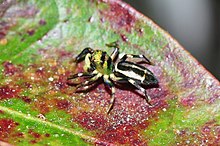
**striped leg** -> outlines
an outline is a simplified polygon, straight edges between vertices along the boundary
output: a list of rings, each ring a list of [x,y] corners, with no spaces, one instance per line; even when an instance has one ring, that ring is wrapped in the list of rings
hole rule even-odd
[[[118,55],[119,53],[119,48],[115,48],[111,55],[111,59],[114,61]]]
[[[80,77],[92,77],[96,75],[97,74],[93,74],[85,72],[80,72],[82,73],[78,73],[70,76],[66,79],[69,80],[74,79]]]
[[[83,87],[83,90],[85,90],[89,88],[89,84],[90,85],[96,82],[102,75],[103,74],[96,74],[96,75],[89,79],[89,80],[82,83],[76,86],[76,90],[77,90],[82,87]]]
[[[86,48],[78,55],[76,57],[73,61],[78,63],[79,62],[83,60],[88,53],[93,53],[93,52],[92,48],[88,47]]]
[[[125,76],[119,76],[121,77],[114,75],[116,74],[110,74],[110,79],[114,81],[115,82],[122,83],[124,83],[128,82],[128,78]]]
[[[138,83],[131,79],[128,80],[128,81],[137,88],[143,93],[144,93],[146,101],[151,107],[153,105],[150,103],[151,99],[149,95],[147,93],[145,89],[141,87]]]
[[[119,60],[124,61],[128,58],[137,58],[144,59],[147,63],[148,64],[152,64],[148,58],[143,55],[136,55],[130,54],[126,54]]]
[[[109,79],[109,76],[104,76],[104,80],[105,84],[109,86],[111,90],[111,95],[110,104],[107,111],[107,113],[108,115],[113,107],[115,99],[115,88],[113,84]]]

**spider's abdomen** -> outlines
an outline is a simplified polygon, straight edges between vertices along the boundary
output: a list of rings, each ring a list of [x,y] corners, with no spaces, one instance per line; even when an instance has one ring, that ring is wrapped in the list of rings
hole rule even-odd
[[[91,59],[91,63],[97,71],[103,74],[108,75],[112,73],[113,67],[113,65],[114,67],[113,62],[110,56],[105,52],[100,50],[96,50],[93,54],[92,58]]]
[[[158,84],[158,81],[151,71],[149,70],[145,67],[128,61],[124,61],[122,62],[118,62],[115,67],[115,73],[118,77],[119,76],[129,79],[132,79],[141,83],[145,85],[146,85]]]

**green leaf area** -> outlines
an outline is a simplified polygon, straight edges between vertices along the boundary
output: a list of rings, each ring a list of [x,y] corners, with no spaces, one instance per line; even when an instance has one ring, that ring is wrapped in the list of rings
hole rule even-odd
[[[0,142],[12,145],[66,145],[153,145],[220,145],[220,83],[170,36],[150,20],[123,2],[115,0],[52,0],[48,1],[26,0],[15,1],[5,1],[6,6],[1,10],[0,21]],[[115,41],[119,44],[120,52],[131,54],[143,54],[155,65],[140,64],[151,70],[159,81],[159,87],[145,87],[151,99],[152,108],[148,106],[143,95],[130,84],[125,84],[121,86],[116,86],[115,103],[110,114],[106,114],[110,101],[110,89],[103,84],[102,80],[89,90],[82,92],[75,92],[75,86],[67,84],[67,77],[83,70],[83,62],[76,65],[73,61],[74,57],[86,47],[103,50],[110,54],[113,49],[104,45]],[[78,82],[84,82],[81,78]]]

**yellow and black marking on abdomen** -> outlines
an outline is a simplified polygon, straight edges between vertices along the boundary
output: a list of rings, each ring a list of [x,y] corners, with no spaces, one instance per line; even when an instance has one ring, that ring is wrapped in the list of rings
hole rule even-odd
[[[146,68],[143,66],[136,64],[132,62],[126,61],[122,61],[124,62],[118,62],[116,65],[115,70],[115,74],[119,76],[120,77],[129,78],[127,79],[132,79],[145,85],[158,84],[158,82],[156,78],[151,71]]]
[[[108,75],[112,73],[113,67],[113,65],[114,67],[113,62],[110,56],[105,52],[100,50],[96,50],[93,54],[92,58],[91,59],[91,64],[93,64],[97,71],[103,74],[104,74]]]

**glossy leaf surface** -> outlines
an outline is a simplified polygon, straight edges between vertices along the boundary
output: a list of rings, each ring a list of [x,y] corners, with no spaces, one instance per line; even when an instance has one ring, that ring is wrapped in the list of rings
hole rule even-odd
[[[220,86],[218,81],[193,58],[170,36],[151,21],[121,1],[111,0],[102,1],[98,0],[53,0],[42,2],[35,0],[14,2],[13,0],[1,5],[0,22],[0,70],[0,141],[15,145],[72,145],[76,144],[81,145],[166,145],[220,145]],[[151,97],[153,108],[147,105],[143,95],[135,90],[132,85],[116,86],[116,100],[110,115],[106,114],[110,100],[110,91],[101,81],[88,92],[75,93],[75,87],[67,85],[67,77],[82,70],[83,62],[77,65],[71,61],[83,48],[88,47],[104,50],[110,54],[113,49],[104,45],[118,40],[120,51],[129,54],[144,54],[153,62],[154,66],[142,64],[151,70],[159,80],[159,88],[150,88],[146,90]]]

